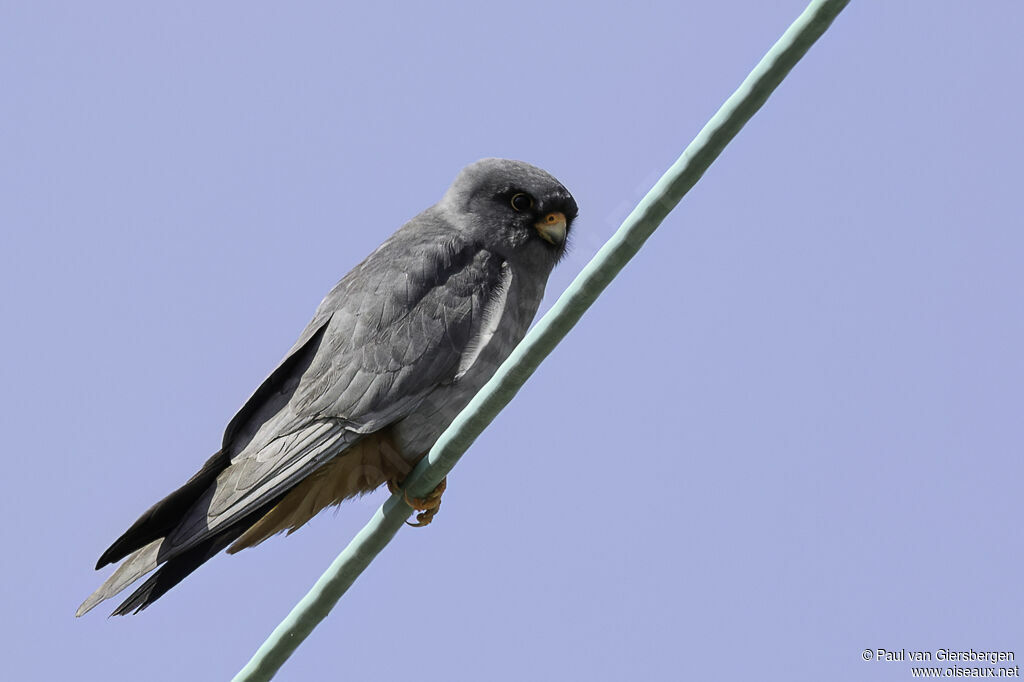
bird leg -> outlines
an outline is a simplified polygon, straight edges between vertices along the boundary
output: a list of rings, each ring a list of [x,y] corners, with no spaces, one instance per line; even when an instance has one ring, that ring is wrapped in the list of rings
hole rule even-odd
[[[442,495],[446,488],[446,478],[444,478],[433,491],[423,498],[410,498],[407,492],[401,488],[399,483],[393,480],[387,480],[388,490],[393,494],[401,490],[405,503],[414,509],[420,512],[416,518],[417,523],[406,522],[409,526],[420,527],[430,524],[439,509]]]

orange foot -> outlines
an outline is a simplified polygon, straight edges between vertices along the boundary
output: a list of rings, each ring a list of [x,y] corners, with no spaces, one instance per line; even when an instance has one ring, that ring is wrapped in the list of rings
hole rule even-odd
[[[423,498],[410,498],[406,491],[402,490],[399,484],[391,480],[387,482],[389,491],[394,494],[401,490],[405,503],[421,513],[417,514],[416,523],[406,522],[409,526],[420,527],[430,524],[439,509],[442,495],[446,488],[446,477],[437,486],[433,491]]]

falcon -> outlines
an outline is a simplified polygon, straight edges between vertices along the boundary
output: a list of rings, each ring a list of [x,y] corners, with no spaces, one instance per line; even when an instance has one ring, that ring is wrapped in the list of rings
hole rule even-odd
[[[78,617],[155,570],[111,615],[140,612],[221,550],[235,553],[282,532],[292,533],[324,509],[387,484],[393,492],[525,334],[539,307],[550,272],[563,255],[578,206],[569,191],[548,172],[518,160],[484,159],[463,168],[439,202],[410,220],[341,280],[322,301],[313,318],[283,360],[228,423],[220,449],[185,484],[152,506],[100,556],[96,569],[121,561],[119,568],[78,608]],[[445,482],[424,499],[405,499],[419,512],[416,525],[430,524],[439,506]]]

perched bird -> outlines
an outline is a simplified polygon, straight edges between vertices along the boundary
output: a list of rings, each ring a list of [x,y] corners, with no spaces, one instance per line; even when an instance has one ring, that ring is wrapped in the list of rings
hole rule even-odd
[[[291,533],[323,509],[388,483],[393,491],[523,337],[537,311],[550,272],[563,255],[577,206],[571,194],[549,173],[523,162],[485,158],[464,168],[439,202],[410,220],[332,288],[288,354],[227,425],[221,447],[189,481],[149,509],[101,555],[96,568],[124,560],[106,582],[79,607],[79,616],[159,567],[112,613],[119,616],[142,610],[225,547],[231,554],[283,531]],[[425,499],[407,501],[419,510],[419,526],[430,522],[439,505],[443,484]]]

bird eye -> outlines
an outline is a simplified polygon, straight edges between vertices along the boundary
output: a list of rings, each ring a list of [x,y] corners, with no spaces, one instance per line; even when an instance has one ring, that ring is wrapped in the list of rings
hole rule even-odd
[[[524,193],[516,193],[511,198],[511,205],[518,213],[532,209],[534,204],[533,198]]]

